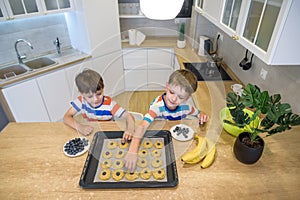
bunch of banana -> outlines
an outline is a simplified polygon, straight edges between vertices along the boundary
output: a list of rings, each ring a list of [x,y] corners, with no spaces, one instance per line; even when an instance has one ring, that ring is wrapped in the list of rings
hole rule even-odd
[[[198,135],[195,135],[195,139],[198,142],[196,147],[190,151],[184,154],[181,158],[181,160],[185,163],[190,164],[194,164],[198,163],[203,160],[203,163],[202,161],[201,166],[202,168],[206,168],[208,167],[213,163],[216,151],[216,147],[214,143],[209,139],[205,137],[205,138]]]

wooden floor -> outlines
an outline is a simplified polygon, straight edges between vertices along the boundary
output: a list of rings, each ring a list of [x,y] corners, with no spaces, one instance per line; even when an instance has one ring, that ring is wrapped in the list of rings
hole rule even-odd
[[[144,115],[148,110],[150,104],[154,99],[155,98],[163,93],[165,91],[135,91],[133,92],[124,92],[117,96],[113,97],[113,101],[114,100],[124,108],[128,111],[140,112],[141,113]]]

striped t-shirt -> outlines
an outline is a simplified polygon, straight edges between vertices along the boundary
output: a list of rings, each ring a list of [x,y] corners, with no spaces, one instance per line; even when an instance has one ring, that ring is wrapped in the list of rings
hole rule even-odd
[[[123,108],[108,96],[104,96],[102,101],[100,105],[94,108],[81,96],[80,95],[77,99],[69,103],[75,108],[73,109],[75,109],[82,114],[83,118],[87,120],[88,121],[109,120],[110,120],[114,117],[120,118],[122,116],[125,111]]]
[[[187,117],[187,115],[191,115],[196,116],[201,112],[196,108],[186,103],[178,105],[176,109],[174,110],[169,110],[166,105],[164,101],[164,98],[165,94],[159,96],[154,99],[150,105],[149,111],[147,113],[144,117],[144,120],[149,121],[147,122],[152,123],[154,119],[158,119],[175,120],[180,120]]]

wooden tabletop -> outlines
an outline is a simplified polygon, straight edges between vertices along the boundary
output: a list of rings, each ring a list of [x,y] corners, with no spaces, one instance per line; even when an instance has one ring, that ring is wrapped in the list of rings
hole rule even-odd
[[[174,145],[179,181],[178,186],[173,188],[141,189],[83,189],[78,185],[87,154],[74,158],[66,157],[62,150],[65,142],[74,137],[78,136],[77,132],[60,122],[56,123],[11,123],[0,133],[0,199],[118,199],[122,198],[131,199],[254,199],[296,199],[300,197],[300,156],[299,145],[300,141],[299,128],[295,128],[291,131],[276,135],[265,139],[266,145],[262,158],[256,163],[252,165],[245,165],[236,160],[232,152],[232,148],[235,138],[223,131],[217,141],[217,153],[214,164],[206,169],[201,169],[200,164],[185,166],[180,160],[180,155],[189,148],[194,147],[192,141],[186,142],[173,141]],[[179,123],[184,123],[190,126],[199,134],[203,136],[210,130],[200,129],[196,121],[190,120],[171,122],[154,122],[150,129],[168,129]],[[92,123],[96,130],[122,130],[124,126],[123,122],[104,122],[100,123]],[[92,139],[92,135],[88,138]]]

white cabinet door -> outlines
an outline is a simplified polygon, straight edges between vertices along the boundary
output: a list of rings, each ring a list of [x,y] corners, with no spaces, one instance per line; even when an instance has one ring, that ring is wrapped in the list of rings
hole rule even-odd
[[[124,69],[147,69],[147,49],[142,49],[143,48],[139,49],[124,49],[123,52],[123,57]]]
[[[173,68],[172,63],[172,59],[174,55],[174,54],[171,48],[165,49],[161,49],[157,48],[159,49],[148,49],[148,70],[157,69],[168,69]]]
[[[203,5],[203,10],[202,8],[203,14],[207,19],[208,19],[215,24],[219,24],[220,14],[221,14],[222,4],[223,0],[204,0]]]
[[[10,19],[6,8],[3,1],[0,1],[0,21],[10,20],[8,19]]]
[[[147,70],[144,69],[140,70],[130,70],[130,69],[124,71],[125,75],[125,89],[128,91],[146,90],[148,89],[147,78]]]
[[[3,94],[12,113],[17,123],[18,122],[49,122],[50,120],[42,97],[38,86],[35,79],[14,85],[2,90]]]
[[[49,74],[37,78],[38,85],[48,111],[50,119],[52,122],[61,121],[65,113],[70,106],[69,102],[71,101],[71,96],[69,87],[67,79],[64,70],[58,70],[60,71],[53,72]]]
[[[118,10],[118,0],[77,0],[74,1],[75,7],[74,5],[75,12],[69,12],[66,14],[67,18],[68,29],[72,45],[75,48],[92,55],[94,57],[102,56],[115,51],[121,51],[121,38],[119,21]]]

